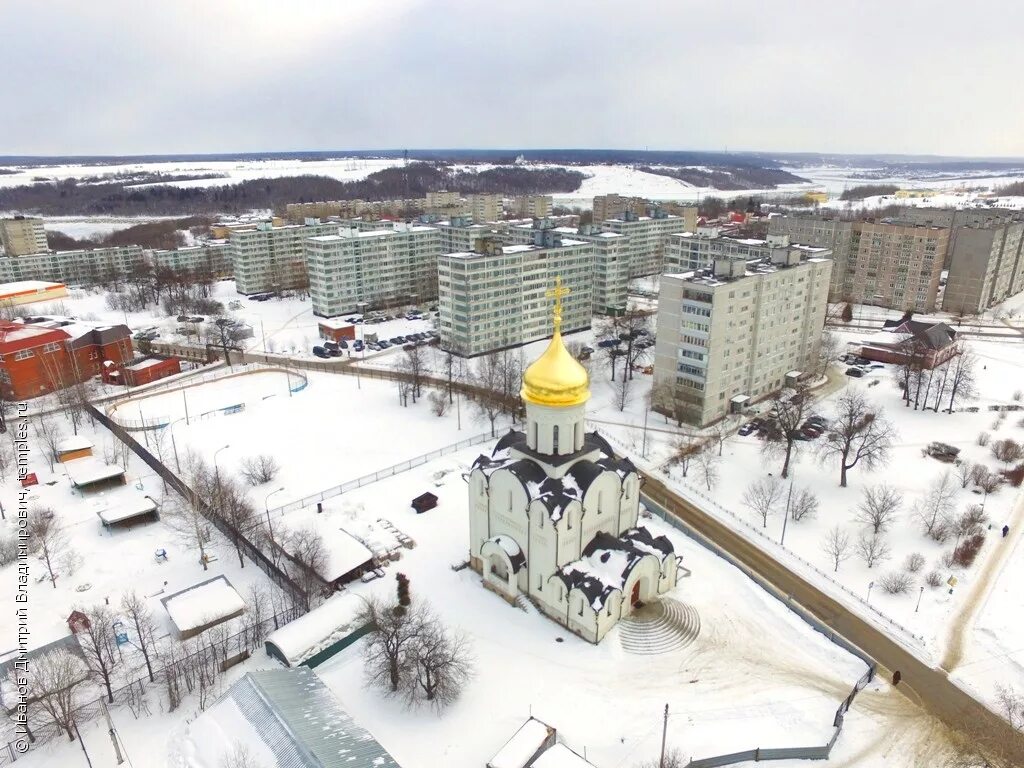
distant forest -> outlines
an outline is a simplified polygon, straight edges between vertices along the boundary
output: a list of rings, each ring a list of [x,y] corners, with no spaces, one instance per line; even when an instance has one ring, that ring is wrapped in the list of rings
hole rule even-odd
[[[94,238],[74,238],[60,231],[46,230],[49,247],[55,251],[114,246],[137,245],[149,249],[175,249],[187,243],[183,230],[191,230],[194,235],[207,235],[212,219],[198,216],[177,219],[168,219],[152,222],[146,222]]]
[[[775,188],[780,184],[803,182],[807,180],[781,169],[747,166],[712,167],[709,171],[686,167],[662,167],[638,166],[637,170],[648,173],[670,177],[698,187],[712,187],[722,191]]]
[[[1018,181],[1013,183],[999,187],[995,190],[996,194],[1003,196],[1024,196],[1024,181]]]
[[[850,188],[843,191],[840,196],[840,200],[863,200],[868,197],[888,195],[893,195],[901,188],[897,186],[889,184],[872,184],[870,185],[861,185]]]
[[[280,209],[287,203],[360,198],[370,200],[423,197],[427,191],[448,189],[466,193],[503,193],[507,194],[564,193],[577,190],[585,176],[577,171],[558,168],[533,168],[514,166],[502,166],[481,171],[457,170],[441,164],[413,163],[408,166],[388,168],[373,173],[361,180],[346,182],[323,176],[306,176],[258,179],[220,186],[182,188],[162,185],[136,186],[119,181],[91,183],[73,179],[0,189],[0,210],[12,210],[41,215],[193,215],[225,212],[236,213],[257,209]]]

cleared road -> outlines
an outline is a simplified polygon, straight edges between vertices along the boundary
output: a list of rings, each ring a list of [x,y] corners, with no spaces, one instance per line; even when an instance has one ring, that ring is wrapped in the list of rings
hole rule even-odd
[[[677,495],[656,478],[644,474],[643,494],[716,544],[745,566],[769,582],[783,595],[789,596],[888,670],[900,670],[902,677],[898,690],[911,694],[912,699],[951,728],[985,736],[986,742],[1000,745],[1019,765],[1024,765],[1024,735],[1014,729],[1004,720],[949,680],[944,671],[929,666],[887,635],[747,540],[744,536]]]

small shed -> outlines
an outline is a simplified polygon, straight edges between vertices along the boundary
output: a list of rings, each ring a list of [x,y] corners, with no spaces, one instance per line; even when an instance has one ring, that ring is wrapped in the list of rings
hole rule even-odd
[[[165,597],[161,601],[178,633],[178,639],[184,640],[199,634],[211,627],[242,615],[246,607],[243,599],[224,576],[219,576]]]
[[[422,513],[437,507],[438,501],[438,497],[430,492],[426,492],[421,495],[413,499],[411,505],[417,513]]]
[[[336,589],[360,577],[367,571],[374,568],[374,554],[362,541],[344,529],[339,529],[336,533],[324,537],[325,551],[324,564],[318,569],[317,574],[327,585]],[[285,546],[278,545],[282,552],[298,567],[302,567]]]
[[[73,635],[84,629],[88,629],[90,625],[90,622],[86,614],[78,610],[73,610],[66,621]]]
[[[140,386],[181,372],[180,361],[175,357],[163,358],[150,357],[124,367],[123,372],[124,377],[123,381],[130,386]]]
[[[268,655],[280,661],[287,667],[301,666],[316,667],[353,643],[368,632],[370,627],[360,622],[359,618],[365,605],[362,599],[350,592],[334,594],[318,607],[288,623],[271,633],[265,640],[265,648]]]
[[[556,738],[556,729],[531,716],[491,759],[487,764],[487,768],[528,768],[541,753],[554,746]]]
[[[335,319],[322,319],[318,321],[318,327],[319,335],[322,339],[331,341],[354,340],[356,335],[354,325],[350,323]]]
[[[64,439],[59,442],[56,447],[56,457],[58,462],[63,463],[76,459],[92,456],[93,443],[83,436],[72,436]]]
[[[88,456],[71,460],[65,462],[64,466],[72,485],[84,492],[92,492],[125,484],[125,470],[119,466],[107,464],[95,456]]]
[[[159,518],[157,502],[146,494],[130,493],[109,502],[98,505],[97,514],[105,527],[143,521],[143,522],[154,521]]]

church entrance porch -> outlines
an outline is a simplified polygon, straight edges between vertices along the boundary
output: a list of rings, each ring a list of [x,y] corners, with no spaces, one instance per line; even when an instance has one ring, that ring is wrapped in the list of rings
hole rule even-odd
[[[481,573],[485,585],[511,602],[519,592],[520,573],[525,565],[525,558],[517,543],[506,535],[500,535],[486,541],[481,549]]]
[[[641,607],[640,588],[640,584],[639,580],[634,584],[630,598],[630,605],[635,609]]]
[[[694,608],[674,599],[662,597],[637,608],[619,622],[619,640],[623,649],[629,653],[643,655],[655,655],[673,652],[691,644],[699,634],[701,626],[700,616]]]

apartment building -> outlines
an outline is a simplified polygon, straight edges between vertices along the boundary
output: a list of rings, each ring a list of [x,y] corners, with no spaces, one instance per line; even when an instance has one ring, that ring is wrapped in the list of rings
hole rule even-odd
[[[846,299],[844,282],[850,257],[850,248],[853,237],[854,221],[815,215],[803,215],[799,216],[774,216],[769,219],[768,235],[786,235],[793,242],[829,249],[832,254],[833,266],[830,290],[830,301],[841,301]]]
[[[511,214],[518,217],[539,218],[545,218],[551,216],[553,208],[553,197],[550,195],[518,195],[513,198],[511,206]]]
[[[667,214],[677,216],[683,219],[684,231],[692,232],[695,231],[698,225],[699,215],[698,207],[693,205],[687,205],[670,201],[664,201],[657,204],[658,208]]]
[[[1007,218],[995,226],[989,221],[976,225],[957,226],[953,231],[954,240],[949,247],[950,256],[947,280],[942,301],[942,309],[957,315],[978,314],[1011,296],[1024,290],[1024,222],[1014,222]]]
[[[502,194],[468,194],[466,200],[466,204],[469,210],[470,215],[475,223],[483,223],[497,221],[502,215]]]
[[[336,233],[309,237],[304,244],[314,315],[329,317],[375,307],[434,300],[437,296],[437,259],[441,252],[440,231],[431,227],[396,222],[391,228],[365,231],[354,228],[336,228]]]
[[[930,312],[936,309],[938,291],[950,232],[948,228],[934,227],[894,221],[878,222],[860,221],[853,226],[849,257],[843,280],[842,295],[855,303],[881,306],[905,311]]]
[[[28,280],[38,280],[64,283],[70,286],[88,286],[108,283],[125,277],[139,268],[143,262],[143,252],[140,246],[116,246],[102,248],[38,253],[24,256],[0,258],[0,282],[10,282]]]
[[[507,238],[509,227],[504,224],[488,224],[474,223],[470,217],[463,216],[430,224],[440,232],[440,253],[470,252],[476,250],[480,242],[485,239],[498,239],[503,241]],[[523,242],[532,242],[532,238]]]
[[[663,264],[665,243],[670,235],[684,230],[683,218],[659,212],[653,217],[635,215],[627,211],[624,218],[614,218],[594,223],[603,231],[614,232],[628,237],[629,267],[629,278],[661,273]]]
[[[423,210],[425,214],[446,218],[457,216],[468,216],[470,211],[466,201],[461,198],[458,192],[441,190],[437,191],[427,192],[425,197]]]
[[[771,258],[750,261],[740,258],[718,258],[710,270],[662,275],[657,319],[658,335],[655,350],[655,384],[670,397],[655,400],[655,410],[702,427],[778,391],[788,380],[815,369],[826,308],[832,262],[797,249],[776,249]]]
[[[803,251],[808,256],[824,258],[832,257],[828,248],[793,244],[789,235],[769,235],[766,239],[734,237],[722,234],[720,227],[700,225],[695,232],[672,233],[666,240],[663,272],[685,272],[712,268],[716,260],[722,258],[736,258],[749,260],[766,258],[771,259],[776,250],[793,248]]]
[[[45,252],[49,249],[44,226],[42,219],[18,215],[8,219],[0,219],[0,245],[7,256],[15,257]]]
[[[189,274],[216,280],[233,276],[232,254],[227,239],[205,241],[199,245],[172,249],[159,249],[148,252],[151,262],[156,269],[169,270],[179,274]]]
[[[274,226],[269,222],[261,222],[254,226],[230,231],[228,238],[237,292],[247,295],[271,291],[298,289],[308,284],[304,246],[304,241],[310,237],[336,233],[340,227],[338,222],[322,222],[316,219],[308,219],[305,224]]]
[[[484,241],[479,251],[443,254],[437,259],[441,347],[464,356],[474,356],[547,338],[552,334],[550,301],[544,294],[553,287],[557,275],[571,292],[563,298],[563,333],[590,328],[592,305],[592,249],[589,243],[563,236],[550,230],[538,230],[533,244],[504,245],[492,240]]]
[[[647,215],[648,203],[646,199],[638,197],[624,197],[614,193],[594,197],[592,206],[594,223],[612,219],[623,219],[629,214],[635,217],[641,217]]]

